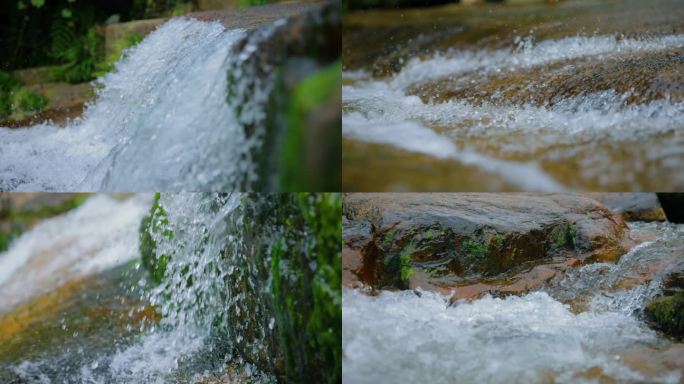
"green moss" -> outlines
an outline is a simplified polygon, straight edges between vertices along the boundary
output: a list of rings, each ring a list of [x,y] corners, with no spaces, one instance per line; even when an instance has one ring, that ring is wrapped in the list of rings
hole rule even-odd
[[[21,86],[21,82],[14,76],[10,73],[0,70],[0,91],[8,92],[12,90]]]
[[[43,96],[37,93],[22,88],[12,94],[12,109],[15,114],[29,114],[38,112],[44,109],[48,103],[47,99]]]
[[[394,229],[390,229],[390,230],[386,232],[384,239],[384,243],[387,245],[391,245],[395,235],[395,233]]]
[[[299,215],[286,219],[285,230],[275,243],[271,252],[271,290],[273,295],[280,345],[284,352],[286,379],[291,382],[341,383],[341,349],[339,343],[341,336],[341,258],[339,245],[341,240],[341,194],[312,194],[304,193],[297,195]],[[302,237],[300,230],[303,223],[310,232],[310,237]],[[316,266],[312,274],[311,267],[313,261]],[[284,268],[283,260],[287,260],[287,268]]]
[[[503,237],[501,234],[497,233],[494,238],[494,246],[499,249],[501,249],[503,246]]]
[[[413,242],[409,246],[403,249],[399,256],[400,279],[404,282],[407,282],[412,275],[414,275],[415,271],[413,268],[411,261],[411,256],[413,252],[414,248]]]
[[[575,250],[577,246],[577,232],[576,223],[571,223],[568,227],[567,236],[569,243],[570,246],[571,244],[572,249]]]
[[[167,214],[163,207],[159,204],[160,194],[156,192],[153,204],[148,214],[143,219],[140,226],[140,238],[139,247],[143,264],[150,274],[153,281],[160,284],[165,274],[167,265],[170,260],[170,256],[165,254],[159,255],[156,254],[156,243],[154,236],[163,236],[169,239],[173,238],[173,233],[167,228],[168,222]]]
[[[311,128],[310,116],[321,109],[324,104],[338,98],[341,87],[341,60],[313,74],[301,82],[294,90],[289,99],[289,105],[287,109],[287,126],[280,154],[280,162],[279,169],[281,191],[332,190],[338,190],[341,175],[339,171],[341,140],[338,127],[333,126],[325,127],[319,126]],[[308,142],[315,137],[323,137],[327,142]],[[312,129],[324,129],[327,131],[313,134]]]
[[[425,237],[428,241],[429,240],[433,239],[434,235],[432,228],[429,228],[427,232]]]
[[[463,241],[462,246],[462,250],[465,262],[470,264],[471,263],[476,263],[482,261],[486,256],[488,252],[488,247],[473,239],[468,238]]]
[[[680,339],[684,338],[684,293],[679,292],[671,296],[666,296],[660,297],[650,302],[645,308],[644,313],[651,324],[668,335],[675,338]]]

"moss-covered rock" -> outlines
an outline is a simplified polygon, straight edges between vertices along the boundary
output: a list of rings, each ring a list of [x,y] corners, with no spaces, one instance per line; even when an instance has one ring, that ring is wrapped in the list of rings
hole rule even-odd
[[[150,277],[159,284],[164,276],[168,262],[171,258],[167,255],[156,255],[156,245],[155,237],[160,235],[171,240],[173,234],[167,227],[168,223],[166,212],[163,207],[159,204],[160,194],[156,192],[154,201],[149,213],[145,216],[141,222],[140,229],[140,251],[143,265],[150,271]]]
[[[523,266],[529,269],[540,263],[553,263],[564,269],[565,262],[574,263],[571,259],[587,263],[598,261],[616,261],[631,245],[624,222],[591,198],[575,195],[481,194],[358,194],[345,195],[344,211],[347,222],[345,231],[355,228],[354,223],[370,223],[372,229],[371,240],[355,245],[345,240],[346,245],[362,254],[361,261],[355,252],[345,252],[347,256],[357,259],[344,263],[354,267],[348,271],[356,274],[360,280],[374,288],[394,288],[403,289],[420,287],[424,289],[448,288],[486,279],[495,279],[520,273]],[[549,272],[535,275],[550,276]]]
[[[677,339],[684,339],[684,293],[680,292],[670,296],[662,296],[650,302],[645,308],[644,312],[649,323],[655,328],[660,330],[667,335]]]
[[[220,17],[226,27],[246,27],[250,19],[269,20],[279,14],[277,21],[249,29],[244,38],[233,46],[232,60],[227,69],[228,77],[227,102],[235,111],[249,142],[260,143],[245,150],[244,157],[254,163],[256,169],[242,181],[245,190],[286,191],[340,191],[340,150],[341,146],[340,123],[341,100],[340,87],[341,82],[340,61],[341,18],[339,2],[327,1],[322,3],[280,4],[250,8],[235,14],[227,11],[215,16],[197,15],[199,19]],[[227,17],[243,21],[238,25]]]
[[[256,365],[260,370],[274,373],[281,382],[341,383],[341,254],[340,247],[341,223],[341,194],[244,194],[237,208],[223,218],[226,234],[239,241],[227,241],[218,258],[226,264],[221,269],[228,272],[225,281],[227,325],[215,324],[219,328],[226,326],[232,348],[239,357]],[[144,264],[155,280],[163,282],[168,256],[157,255],[158,241],[173,240],[166,211],[157,195],[150,213],[141,223],[141,250]]]

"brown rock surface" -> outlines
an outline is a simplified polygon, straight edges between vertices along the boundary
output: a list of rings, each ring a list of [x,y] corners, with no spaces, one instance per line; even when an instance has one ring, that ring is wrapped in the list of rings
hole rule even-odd
[[[350,194],[345,197],[343,211],[347,220],[343,230],[350,274],[375,288],[418,288],[446,291],[456,287],[457,298],[473,298],[485,292],[495,292],[500,295],[521,294],[537,288],[567,268],[596,261],[615,261],[633,244],[626,234],[626,224],[608,209],[589,197],[568,194]],[[366,234],[362,242],[356,241],[359,227],[364,227],[367,234],[369,225],[371,240]]]

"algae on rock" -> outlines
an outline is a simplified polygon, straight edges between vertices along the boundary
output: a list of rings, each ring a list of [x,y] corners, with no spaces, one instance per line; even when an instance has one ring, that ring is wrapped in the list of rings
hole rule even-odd
[[[213,322],[218,334],[229,336],[233,355],[256,365],[261,371],[273,373],[279,381],[336,383],[341,382],[341,259],[340,243],[341,229],[341,195],[337,193],[325,194],[264,194],[252,193],[241,195],[238,207],[205,228],[209,231],[219,228],[227,233],[213,237],[224,240],[212,262],[221,264],[218,269],[225,272],[219,300],[224,300],[223,321]],[[170,228],[180,231],[184,230],[168,222],[173,216],[157,194],[151,213],[141,223],[141,251],[144,265],[159,284],[169,277],[167,267],[174,260],[166,254],[159,255],[159,242],[174,241],[174,233]],[[221,205],[220,195],[206,195]]]

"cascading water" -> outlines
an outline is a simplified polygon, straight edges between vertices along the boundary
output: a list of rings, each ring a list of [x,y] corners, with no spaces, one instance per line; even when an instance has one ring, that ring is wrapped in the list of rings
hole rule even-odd
[[[152,33],[139,45],[129,50],[115,70],[97,81],[97,98],[87,109],[84,116],[61,128],[46,123],[23,129],[0,129],[0,190],[33,191],[116,191],[233,190],[243,185],[248,178],[254,179],[250,150],[259,143],[254,139],[248,140],[241,122],[245,117],[237,118],[234,109],[227,102],[227,73],[231,61],[241,60],[237,53],[231,54],[231,47],[246,34],[244,30],[227,30],[217,22],[203,22],[183,18],[169,21]],[[242,115],[263,113],[256,103],[243,107]],[[233,80],[240,82],[241,76],[233,73]]]
[[[630,223],[630,230],[635,234],[653,238],[623,256],[617,264],[590,264],[568,272],[561,280],[540,291],[533,292],[521,297],[493,298],[489,296],[470,302],[460,302],[449,308],[448,298],[432,292],[383,292],[377,296],[371,296],[352,290],[343,291],[343,323],[344,381],[350,383],[366,383],[389,382],[406,383],[420,381],[439,383],[464,382],[484,382],[491,383],[592,382],[596,381],[678,383],[682,380],[682,371],[677,362],[683,349],[681,344],[668,341],[646,326],[639,311],[645,301],[658,293],[665,269],[653,276],[651,269],[681,262],[681,250],[684,245],[684,226],[670,223]],[[648,281],[628,287],[625,283],[645,276]]]
[[[338,382],[338,369],[327,360],[339,349],[340,284],[340,253],[324,251],[339,248],[341,196],[337,195],[245,194],[163,194],[156,196],[140,195],[114,197],[95,195],[71,212],[41,222],[12,243],[9,251],[0,256],[0,381],[60,383],[181,383],[217,380],[252,383],[305,380]]]
[[[348,179],[342,182],[352,190],[529,190],[547,191],[570,190],[679,190],[684,183],[684,175],[681,170],[684,120],[680,73],[684,36],[675,28],[665,34],[666,20],[658,32],[640,30],[647,19],[634,20],[634,28],[625,28],[610,17],[632,9],[636,15],[643,5],[631,0],[618,5],[590,1],[570,0],[556,6],[527,5],[474,8],[451,6],[438,11],[424,10],[384,11],[349,16],[349,69],[343,73],[343,132]],[[390,42],[378,41],[383,49],[360,46],[363,36],[390,35]],[[653,4],[654,13],[661,16],[671,9],[681,8],[676,2],[665,0]],[[583,25],[601,19],[595,31]],[[434,20],[434,29],[422,20]],[[416,176],[415,168],[427,170]],[[624,35],[612,29],[628,31]]]

